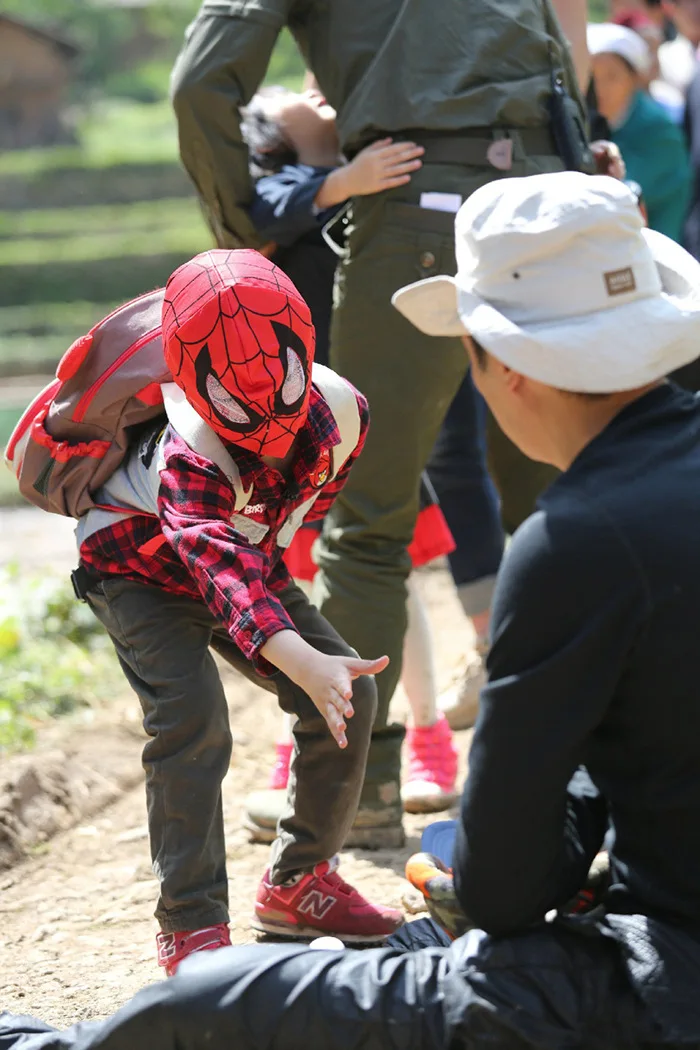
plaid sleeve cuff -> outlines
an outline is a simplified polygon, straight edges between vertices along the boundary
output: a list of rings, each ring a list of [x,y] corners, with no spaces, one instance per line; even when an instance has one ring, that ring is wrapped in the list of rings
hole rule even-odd
[[[260,616],[261,610],[248,610],[242,614],[235,628],[229,632],[236,645],[253,666],[257,673],[265,677],[271,677],[280,670],[259,654],[261,648],[276,634],[284,630],[292,630],[296,632],[296,627],[281,605],[273,599],[269,604],[268,615]]]

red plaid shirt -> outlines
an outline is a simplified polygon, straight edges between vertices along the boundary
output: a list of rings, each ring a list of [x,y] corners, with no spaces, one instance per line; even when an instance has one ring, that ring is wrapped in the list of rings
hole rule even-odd
[[[268,530],[256,546],[230,524],[235,508],[235,493],[230,482],[215,464],[194,452],[173,430],[169,431],[164,448],[165,466],[160,475],[159,519],[138,513],[96,532],[81,545],[81,563],[99,574],[118,575],[204,601],[243,653],[264,674],[273,670],[258,651],[275,633],[295,627],[275,594],[292,582],[276,538],[291,512],[320,490],[313,478],[329,464],[329,452],[341,439],[331,410],[316,388],[312,387],[307,421],[296,437],[294,458],[287,477],[265,466],[256,455],[227,443],[227,449],[236,462],[244,490],[253,489],[243,514]],[[356,391],[360,415],[360,436],[356,447],[336,477],[322,488],[316,500],[304,520],[323,519],[338,493],[363,446],[369,420],[367,401]]]

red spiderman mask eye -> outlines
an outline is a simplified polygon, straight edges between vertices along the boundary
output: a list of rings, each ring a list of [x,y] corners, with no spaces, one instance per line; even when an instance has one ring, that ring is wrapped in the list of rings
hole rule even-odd
[[[166,288],[163,316],[163,335],[166,360],[173,376],[195,409],[222,437],[260,455],[284,456],[307,416],[314,345],[314,332],[307,304],[283,272],[255,251],[207,251],[173,273]]]

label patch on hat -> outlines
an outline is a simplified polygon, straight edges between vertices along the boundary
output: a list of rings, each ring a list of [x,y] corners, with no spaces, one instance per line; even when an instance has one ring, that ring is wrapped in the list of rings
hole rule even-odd
[[[636,282],[633,271],[631,267],[618,270],[607,272],[603,274],[607,290],[608,296],[613,296],[632,292],[636,290]]]

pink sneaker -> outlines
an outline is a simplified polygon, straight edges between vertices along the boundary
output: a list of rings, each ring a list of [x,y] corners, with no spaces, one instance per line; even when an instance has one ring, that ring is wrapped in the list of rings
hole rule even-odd
[[[408,761],[408,772],[401,793],[404,809],[411,813],[437,812],[449,808],[456,798],[456,782],[458,757],[450,727],[444,715],[440,714],[435,724],[429,727],[408,727],[406,738]]]
[[[267,934],[296,939],[311,939],[332,934],[344,942],[365,944],[382,942],[403,924],[403,915],[399,910],[373,905],[336,873],[337,858],[317,864],[311,872],[293,877],[282,885],[273,885],[269,880],[269,871],[264,875],[257,892],[253,928]]]
[[[223,923],[193,931],[178,932],[170,933],[161,932],[156,936],[158,964],[164,968],[167,976],[172,978],[183,959],[196,952],[216,950],[231,945],[229,928],[228,924]]]
[[[268,788],[274,790],[286,790],[288,783],[291,759],[293,748],[293,741],[278,741],[275,745],[275,762],[270,777]]]

